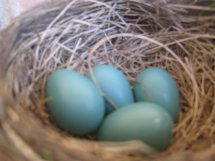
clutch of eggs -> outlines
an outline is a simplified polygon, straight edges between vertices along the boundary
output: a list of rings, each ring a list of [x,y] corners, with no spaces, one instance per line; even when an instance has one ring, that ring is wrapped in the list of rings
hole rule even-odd
[[[179,94],[176,83],[169,73],[162,69],[153,67],[145,69],[137,75],[133,91],[126,76],[119,70],[109,65],[97,65],[84,76],[77,72],[64,69],[58,70],[52,73],[48,79],[46,89],[46,96],[51,98],[47,105],[48,110],[53,121],[57,124],[59,128],[68,132],[79,136],[89,134],[93,132],[97,132],[97,139],[103,141],[119,141],[140,140],[157,151],[162,151],[169,147],[171,143],[173,127],[178,118],[180,109],[179,106]]]

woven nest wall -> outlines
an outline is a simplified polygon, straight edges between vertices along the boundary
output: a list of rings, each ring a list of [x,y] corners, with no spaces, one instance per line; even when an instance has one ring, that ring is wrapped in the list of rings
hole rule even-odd
[[[202,160],[207,161],[215,159],[215,52],[215,9],[207,5],[213,1],[192,0],[147,1],[137,0],[105,0],[101,1],[91,0],[77,1],[73,0],[68,2],[56,2],[45,4],[34,9],[18,19],[8,28],[1,33],[0,42],[0,65],[1,69],[0,98],[0,160],[5,161],[69,161],[122,160],[126,161],[141,160],[167,161],[186,160],[193,161]],[[167,70],[175,79],[179,88],[181,97],[180,108],[181,106],[180,117],[173,131],[174,136],[170,148],[163,152],[158,154],[144,155],[149,152],[141,142],[135,141],[119,143],[109,142],[99,142],[88,137],[84,138],[75,137],[60,130],[51,122],[45,107],[47,100],[44,93],[47,78],[54,70],[63,68],[72,69],[85,74],[89,69],[98,64],[109,64],[115,66],[125,74],[133,86],[136,73],[149,66],[160,67]]]

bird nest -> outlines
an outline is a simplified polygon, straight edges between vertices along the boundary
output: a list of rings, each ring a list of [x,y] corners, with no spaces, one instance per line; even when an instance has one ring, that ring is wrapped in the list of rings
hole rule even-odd
[[[43,161],[47,160],[54,161],[67,161],[123,160],[133,161],[138,160],[166,161],[187,160],[213,160],[215,155],[215,62],[215,9],[207,5],[213,1],[193,0],[146,1],[138,0],[85,0],[81,1],[73,0],[68,2],[60,1],[45,4],[34,9],[19,18],[9,27],[0,34],[0,67],[1,71],[0,96],[0,123],[1,127],[0,142],[0,160],[9,161]],[[173,131],[173,139],[170,147],[164,152],[157,154],[148,154],[152,152],[139,141],[117,142],[98,142],[91,136],[80,138],[69,134],[57,128],[50,120],[45,108],[47,101],[44,90],[48,76],[55,70],[65,68],[78,71],[84,74],[93,66],[100,64],[110,64],[122,71],[133,86],[135,77],[141,70],[149,66],[161,67],[169,72],[177,82],[181,97],[180,108],[181,106],[180,117]]]

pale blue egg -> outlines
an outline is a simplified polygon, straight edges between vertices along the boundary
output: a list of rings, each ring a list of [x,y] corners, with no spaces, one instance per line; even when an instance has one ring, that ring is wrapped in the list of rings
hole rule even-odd
[[[168,111],[171,116],[172,116],[174,121],[178,121],[177,120],[179,116],[180,108],[179,104],[180,100],[179,92],[175,81],[168,72],[160,68],[152,67],[145,69],[137,75],[136,81],[134,86],[134,90],[135,98],[138,101],[147,101],[155,103],[160,105]]]
[[[141,102],[137,103],[134,103],[126,106],[112,113],[106,117],[98,132],[98,139],[104,141],[123,141],[140,140],[151,147],[158,151],[162,151],[168,148],[171,143],[172,137],[172,131],[174,124],[171,116],[160,106],[156,104],[147,102]]]
[[[134,102],[133,94],[128,80],[122,72],[115,68],[109,65],[97,65],[99,66],[95,66],[92,71],[94,77],[96,81],[96,82],[93,83],[98,83],[98,85],[103,93],[104,93],[106,100],[106,112],[109,113],[113,111],[114,107],[114,105],[119,108],[120,108],[126,105]],[[89,76],[93,81],[92,76],[92,75],[88,74],[88,78]],[[110,102],[107,101],[109,100]]]
[[[46,95],[52,99],[48,103],[48,109],[50,113],[52,118],[60,128],[69,132],[73,134],[79,135],[83,135],[95,131],[103,120],[105,108],[103,99],[99,92],[93,83],[89,79],[74,71],[64,70],[58,70],[52,74],[48,79],[46,90]]]

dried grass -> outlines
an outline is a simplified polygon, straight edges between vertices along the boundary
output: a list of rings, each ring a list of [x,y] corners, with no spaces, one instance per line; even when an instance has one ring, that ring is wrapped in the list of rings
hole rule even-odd
[[[0,65],[7,84],[12,92],[14,101],[12,105],[8,104],[9,108],[4,108],[7,116],[3,122],[3,130],[13,143],[18,146],[17,139],[11,138],[11,130],[19,138],[31,153],[27,154],[20,149],[22,155],[32,160],[43,160],[45,154],[45,159],[56,160],[94,160],[100,158],[100,160],[177,160],[189,158],[193,160],[203,159],[209,160],[211,155],[215,154],[214,142],[215,134],[214,124],[215,120],[215,33],[215,9],[205,6],[203,1],[156,1],[122,0],[115,1],[107,0],[100,1],[94,0],[83,1],[73,0],[67,3],[58,2],[40,7],[22,17],[2,34],[5,42],[0,49],[4,51],[1,55]],[[75,138],[59,130],[49,121],[49,117],[45,110],[46,100],[44,90],[47,78],[50,73],[60,68],[65,68],[75,70],[84,74],[97,64],[110,64],[123,71],[132,85],[138,72],[148,66],[156,66],[166,69],[176,79],[181,95],[181,109],[180,118],[174,130],[174,138],[171,147],[163,153],[146,157],[143,153],[151,153],[152,151],[139,142],[129,142],[122,144],[113,143],[107,144]],[[209,14],[199,17],[198,13],[203,10]]]

